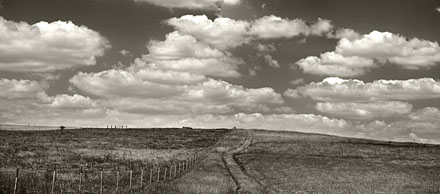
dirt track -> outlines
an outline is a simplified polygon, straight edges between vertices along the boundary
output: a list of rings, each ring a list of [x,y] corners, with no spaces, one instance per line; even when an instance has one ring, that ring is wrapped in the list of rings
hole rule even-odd
[[[239,146],[223,154],[223,159],[225,164],[229,171],[237,186],[236,191],[240,194],[261,194],[266,193],[261,185],[252,178],[245,173],[236,161],[234,156],[239,153],[243,151],[250,146],[253,140],[253,132],[250,130],[246,130],[246,137],[243,143]]]

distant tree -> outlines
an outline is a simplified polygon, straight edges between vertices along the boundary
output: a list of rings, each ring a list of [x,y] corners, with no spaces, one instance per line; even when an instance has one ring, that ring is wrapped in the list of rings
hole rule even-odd
[[[60,126],[60,130],[63,131],[65,128],[65,126]]]

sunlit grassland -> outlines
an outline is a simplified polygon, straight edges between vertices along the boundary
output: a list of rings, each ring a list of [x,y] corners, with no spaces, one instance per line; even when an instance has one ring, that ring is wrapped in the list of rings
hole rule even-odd
[[[234,181],[230,175],[222,159],[222,155],[229,150],[233,149],[238,146],[244,141],[246,134],[245,130],[235,130],[226,134],[222,140],[213,147],[213,151],[208,154],[205,159],[198,164],[193,170],[182,177],[166,184],[161,184],[151,188],[150,193],[183,194],[231,194],[235,193],[236,186]]]
[[[175,184],[165,182],[148,184],[149,170],[159,165],[168,167],[189,158],[196,153],[206,153],[230,130],[222,129],[213,130],[207,129],[82,129],[78,130],[50,131],[0,131],[0,182],[1,186],[0,191],[11,191],[13,183],[15,169],[20,167],[19,186],[19,193],[50,193],[53,169],[57,169],[57,176],[55,193],[78,193],[78,182],[82,172],[82,191],[96,193],[100,190],[100,172],[103,168],[103,193],[116,193],[116,172],[119,171],[119,188],[118,193],[144,193],[148,191],[160,191],[161,187],[172,188]],[[140,187],[141,168],[144,168],[144,188]],[[129,170],[132,170],[132,187],[129,191]],[[211,162],[216,160],[201,160]],[[210,170],[215,170],[215,168],[206,168]]]
[[[337,137],[323,135],[296,133],[268,131],[256,131],[254,143],[246,154],[240,154],[237,158],[246,171],[264,186],[269,193],[382,193],[440,193],[440,154],[440,146],[409,143],[397,143]]]
[[[152,163],[165,162],[182,159],[217,142],[227,131],[222,129],[216,130],[192,129],[78,129],[80,130],[48,131],[0,131],[0,165],[2,169],[9,168],[13,169],[17,168],[32,169],[36,169],[44,167],[52,167],[55,165],[75,168],[88,165],[109,167],[118,166],[122,167],[136,163]]]

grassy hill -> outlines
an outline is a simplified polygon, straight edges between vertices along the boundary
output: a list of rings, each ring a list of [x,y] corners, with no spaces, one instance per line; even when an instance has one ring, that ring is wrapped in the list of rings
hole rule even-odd
[[[422,144],[387,142],[361,139],[347,138],[315,134],[308,134],[291,132],[263,131],[254,131],[254,142],[247,152],[236,156],[239,163],[248,174],[262,184],[268,193],[286,194],[295,193],[414,193],[440,193],[440,146]]]
[[[131,193],[180,194],[233,194],[240,180],[231,176],[231,170],[240,170],[264,189],[263,193],[277,194],[306,193],[359,193],[363,194],[378,193],[396,193],[409,194],[440,193],[440,145],[389,142],[314,134],[278,131],[252,130],[251,134],[247,131],[242,130],[170,129],[82,129],[80,130],[48,131],[0,131],[0,173],[13,170],[18,167],[25,169],[51,168],[54,163],[69,169],[105,167],[109,170],[104,173],[104,192],[115,192],[115,166],[127,169],[135,168],[133,184],[139,186],[140,166],[145,165],[146,169],[152,168],[148,164],[179,162],[205,149],[203,158],[187,172],[172,180],[148,184],[143,188],[137,187],[135,190],[124,190]],[[74,171],[72,179],[65,178],[65,182],[57,188],[56,193],[76,193],[78,186],[78,171]],[[225,163],[225,154],[250,140],[251,145],[233,156],[240,168],[230,169]],[[26,185],[39,184],[38,179],[43,179],[44,192],[50,190],[51,174],[40,176],[28,176],[23,173],[21,179],[25,179]],[[99,188],[99,171],[90,171],[87,191],[97,192]],[[13,180],[9,175],[2,179],[5,191],[10,191]],[[121,178],[127,189],[128,181],[127,171],[121,171]]]

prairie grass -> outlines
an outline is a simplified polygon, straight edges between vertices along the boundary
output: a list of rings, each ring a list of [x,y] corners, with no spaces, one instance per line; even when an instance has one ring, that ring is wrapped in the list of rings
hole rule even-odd
[[[0,170],[20,168],[29,169],[41,169],[57,167],[75,168],[93,166],[102,166],[107,167],[120,166],[124,166],[128,167],[134,163],[160,163],[183,159],[213,144],[222,138],[228,130],[222,129],[215,130],[193,129],[81,129],[77,130],[51,131],[0,131]]]
[[[384,193],[390,194],[395,193],[440,193],[440,146],[409,143],[400,143],[338,137],[322,135],[268,131],[255,131],[255,142],[247,152],[236,157],[247,172],[263,185],[269,193],[275,193],[279,194],[288,193]]]
[[[19,186],[18,193],[50,193],[53,174],[53,169],[57,169],[55,193],[78,193],[80,174],[82,183],[82,193],[99,193],[101,168],[103,173],[103,193],[116,193],[116,177],[119,170],[119,180],[118,193],[149,193],[153,191],[158,191],[152,193],[160,193],[161,187],[174,188],[171,184],[166,183],[161,177],[161,182],[157,182],[157,168],[162,165],[160,173],[163,173],[165,168],[182,161],[201,152],[205,153],[229,131],[225,129],[208,130],[202,129],[83,129],[79,130],[49,131],[0,131],[0,194],[11,193],[14,182],[15,169],[20,167]],[[143,189],[140,185],[141,169],[144,168]],[[149,173],[153,169],[153,183],[149,183]],[[130,169],[132,173],[132,188],[129,187],[130,178]],[[162,189],[164,194],[168,192]]]

